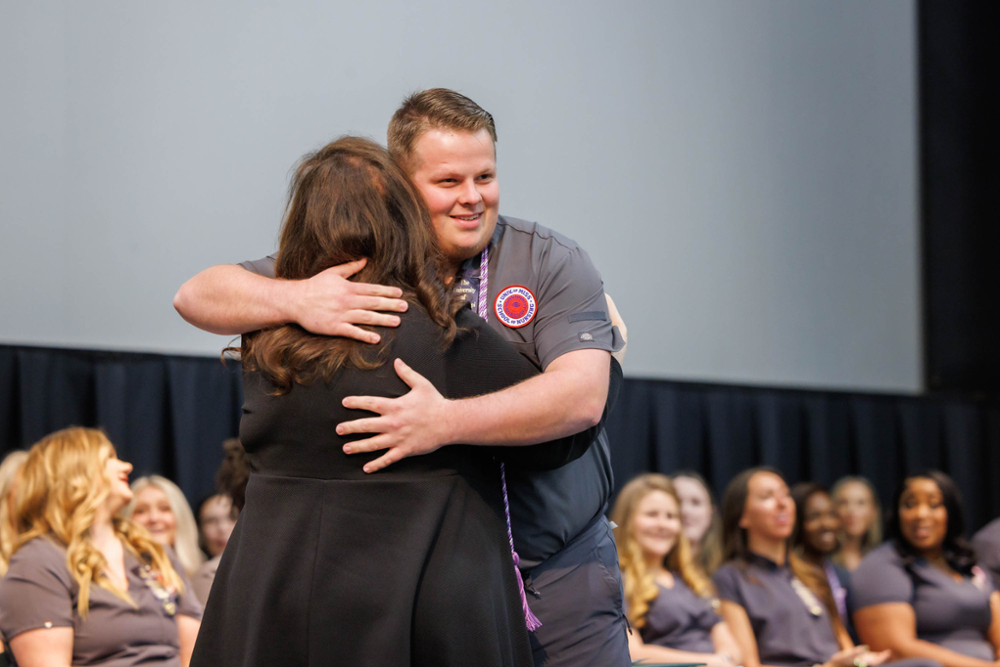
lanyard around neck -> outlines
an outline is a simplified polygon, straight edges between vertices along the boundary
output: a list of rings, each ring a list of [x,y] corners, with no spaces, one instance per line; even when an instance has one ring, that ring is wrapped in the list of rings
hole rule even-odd
[[[488,298],[488,246],[481,251],[480,264],[478,310],[479,316],[488,321],[488,308],[487,304]]]

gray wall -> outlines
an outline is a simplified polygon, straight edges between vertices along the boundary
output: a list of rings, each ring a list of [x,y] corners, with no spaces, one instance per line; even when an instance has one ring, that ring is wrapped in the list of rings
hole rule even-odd
[[[626,369],[629,376],[906,391],[920,389],[915,63],[915,10],[912,2],[719,1],[427,3],[393,2],[0,2],[0,225],[7,260],[0,267],[0,342],[215,355],[227,340],[188,327],[171,309],[172,294],[184,280],[206,266],[260,256],[274,249],[289,171],[300,155],[343,133],[362,133],[384,141],[384,127],[405,92],[435,85],[459,89],[491,111],[498,120],[502,211],[554,227],[587,246],[629,323],[632,341]]]

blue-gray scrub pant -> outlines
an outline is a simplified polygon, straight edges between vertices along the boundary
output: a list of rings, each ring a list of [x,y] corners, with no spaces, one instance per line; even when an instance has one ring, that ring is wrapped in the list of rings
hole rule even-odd
[[[621,577],[613,534],[609,522],[603,516],[559,552],[531,570],[525,572],[529,603],[533,612],[543,624],[531,637],[535,667],[627,667],[632,664],[629,656]]]

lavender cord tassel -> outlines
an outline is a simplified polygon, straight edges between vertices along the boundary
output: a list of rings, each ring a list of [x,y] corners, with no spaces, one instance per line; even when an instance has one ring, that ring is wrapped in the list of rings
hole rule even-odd
[[[543,625],[532,612],[529,607],[522,577],[519,567],[519,557],[514,547],[511,524],[504,464],[501,462],[500,467],[504,508],[509,542],[527,629],[533,632]],[[478,313],[483,319],[488,321],[488,249],[484,248],[481,254],[479,295],[478,304]]]
[[[539,628],[542,624],[529,608],[523,581],[519,566],[519,557],[514,548],[511,528],[508,497],[505,476],[505,472],[504,463],[500,464],[504,506],[507,524],[508,535],[514,567],[527,628],[529,631],[533,632]]]

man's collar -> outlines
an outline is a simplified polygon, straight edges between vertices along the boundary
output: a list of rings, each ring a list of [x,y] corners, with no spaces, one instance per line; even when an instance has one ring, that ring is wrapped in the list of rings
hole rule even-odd
[[[465,260],[460,266],[458,272],[459,275],[465,274],[468,271],[478,271],[481,253],[478,253],[473,256]],[[498,216],[497,224],[487,246],[492,251],[498,243],[503,232],[503,228],[506,224],[501,216]]]

